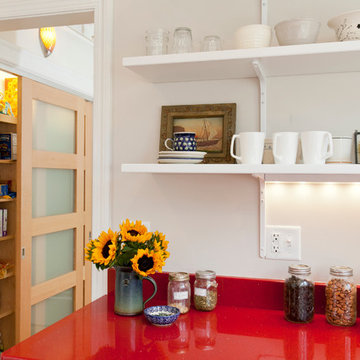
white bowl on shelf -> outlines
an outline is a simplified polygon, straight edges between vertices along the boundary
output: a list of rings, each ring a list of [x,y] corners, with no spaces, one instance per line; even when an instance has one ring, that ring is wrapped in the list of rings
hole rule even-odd
[[[355,10],[353,11],[344,13],[330,19],[327,25],[335,31],[336,35],[338,41],[342,41],[359,40],[360,38],[360,10]]]
[[[235,34],[236,46],[238,48],[255,48],[266,47],[270,46],[271,40],[271,27],[267,25],[261,24],[252,24],[250,25],[242,26],[238,28]]]
[[[317,39],[319,32],[320,26],[320,22],[314,19],[294,19],[281,22],[275,25],[274,29],[279,43],[279,45],[294,45],[315,43]]]

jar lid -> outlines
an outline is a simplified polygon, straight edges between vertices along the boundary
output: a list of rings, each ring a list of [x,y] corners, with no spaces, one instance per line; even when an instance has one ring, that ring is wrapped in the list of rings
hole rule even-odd
[[[353,276],[353,270],[351,267],[343,266],[333,266],[331,267],[330,268],[330,273],[331,275],[340,276]]]
[[[216,276],[216,272],[211,270],[201,270],[196,272],[195,274],[196,278],[207,279],[214,279]]]
[[[169,275],[169,280],[176,281],[184,281],[189,280],[189,274],[185,272],[170,272]]]
[[[288,271],[290,274],[297,275],[310,275],[311,273],[311,267],[307,265],[303,264],[293,264],[288,267]]]

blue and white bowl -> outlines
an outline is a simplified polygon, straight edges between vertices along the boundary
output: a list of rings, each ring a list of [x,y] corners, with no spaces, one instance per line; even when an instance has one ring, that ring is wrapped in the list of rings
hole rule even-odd
[[[145,317],[149,320],[150,323],[157,326],[168,326],[174,323],[177,319],[181,311],[177,308],[172,306],[161,305],[163,306],[154,306],[144,309],[144,313]]]

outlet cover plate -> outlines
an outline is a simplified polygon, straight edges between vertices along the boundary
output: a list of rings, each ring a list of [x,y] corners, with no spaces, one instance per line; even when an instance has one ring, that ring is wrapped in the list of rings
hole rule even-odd
[[[290,226],[272,225],[270,226],[266,226],[266,251],[265,258],[268,259],[291,260],[301,260],[301,226]]]

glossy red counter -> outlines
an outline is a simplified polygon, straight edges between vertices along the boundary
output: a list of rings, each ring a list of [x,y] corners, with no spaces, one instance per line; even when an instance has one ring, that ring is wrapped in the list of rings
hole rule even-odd
[[[150,325],[143,315],[132,317],[117,316],[113,312],[114,294],[109,294],[67,317],[5,352],[4,359],[49,359],[53,360],[82,359],[132,359],[136,360],[187,359],[205,360],[218,359],[272,360],[289,359],[309,360],[314,359],[343,360],[360,359],[360,325],[358,324],[351,328],[340,328],[327,324],[323,315],[317,315],[311,324],[301,325],[289,323],[284,319],[282,310],[275,310],[219,305],[213,312],[199,312],[192,308],[188,314],[180,316],[176,323],[170,327],[162,328]]]

